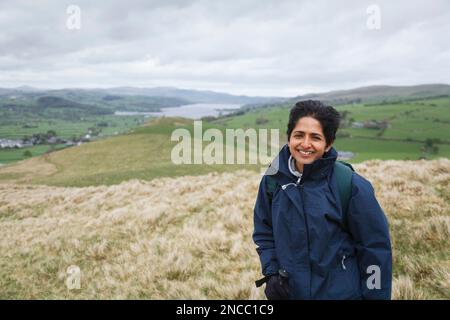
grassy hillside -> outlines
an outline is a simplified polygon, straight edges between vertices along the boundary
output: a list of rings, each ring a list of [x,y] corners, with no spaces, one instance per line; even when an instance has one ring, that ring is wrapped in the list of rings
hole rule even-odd
[[[384,159],[413,160],[422,157],[428,159],[436,159],[440,157],[450,157],[450,113],[450,97],[427,99],[401,103],[361,104],[339,105],[335,107],[338,111],[346,114],[343,124],[339,130],[335,146],[338,150],[355,152],[356,156],[348,162],[356,163],[371,159]],[[218,119],[214,123],[231,128],[278,128],[283,135],[282,139],[286,142],[286,125],[292,103],[265,108],[255,109],[242,115]],[[378,129],[354,128],[344,125],[350,121],[362,122],[372,120],[385,121],[390,125],[386,130]],[[437,147],[437,152],[433,153],[423,149],[427,143],[427,139],[434,141],[433,145]]]
[[[31,156],[35,156],[43,154],[51,151],[60,149],[65,147],[60,144],[58,145],[38,145],[31,147],[23,149],[0,149],[0,157],[2,161],[0,163],[2,165],[14,162],[19,161],[28,157],[25,153],[27,151],[31,152]]]
[[[432,159],[450,156],[450,96],[445,94],[450,89],[449,85],[424,85],[409,87],[398,87],[376,86],[343,91],[335,91],[308,97],[313,98],[335,98],[344,101],[349,97],[357,97],[366,102],[335,106],[345,117],[343,124],[339,131],[335,147],[341,151],[352,151],[356,156],[349,162],[356,163],[371,159],[388,159],[411,160],[423,158]],[[72,139],[86,134],[89,128],[101,131],[100,136],[109,136],[126,132],[140,125],[144,120],[143,116],[134,116],[120,117],[112,115],[102,115],[97,113],[119,109],[147,108],[148,103],[154,106],[164,106],[182,103],[176,99],[141,96],[136,94],[155,93],[168,94],[171,90],[154,91],[143,89],[115,88],[119,91],[97,90],[59,90],[22,92],[15,90],[4,94],[0,101],[0,137],[18,139],[37,133],[45,133],[50,130],[55,131],[57,136],[67,139]],[[283,104],[269,105],[252,109],[244,114],[223,117],[211,123],[223,132],[226,128],[278,128],[281,133],[281,146],[286,140],[285,132],[289,109],[296,100],[290,100]],[[351,124],[374,120],[387,122],[388,128],[382,129],[353,128]],[[0,164],[23,159],[16,151],[2,150],[0,154]],[[129,149],[125,148],[131,158],[135,154],[141,156],[138,145],[131,142],[137,148]],[[159,175],[154,169],[152,175],[138,174],[138,178],[166,176],[164,169]],[[100,158],[109,158],[113,157],[100,143],[95,146],[104,153]],[[32,155],[38,155],[48,150],[40,147],[32,150]],[[123,139],[113,140],[126,144],[126,140],[135,137],[128,137]],[[440,98],[421,98],[419,97],[440,95]],[[86,158],[78,158],[77,163],[84,162]],[[132,178],[134,175],[126,174],[122,176]],[[158,140],[163,136],[149,138]],[[103,177],[95,181],[106,181]],[[140,149],[148,147],[140,144]],[[384,96],[396,99],[383,99]],[[113,178],[115,182],[124,181]],[[31,112],[36,108],[39,112]]]
[[[0,299],[7,299],[135,299],[264,299],[263,288],[254,289],[254,280],[260,278],[260,265],[252,238],[252,212],[260,175],[250,171],[239,171],[234,173],[211,173],[207,175],[156,179],[149,182],[134,180],[111,186],[77,188],[0,184]],[[356,170],[372,182],[381,205],[389,218],[393,248],[394,268],[393,299],[450,299],[450,187],[450,160],[442,159],[430,161],[371,161],[356,165]],[[68,266],[79,266],[81,273],[81,288],[70,290],[66,287]],[[117,157],[124,157],[117,148]]]
[[[55,132],[58,137],[69,140],[78,138],[85,135],[89,132],[89,128],[100,131],[99,136],[93,138],[103,138],[125,133],[131,129],[142,124],[145,120],[144,116],[123,116],[105,115],[103,116],[88,116],[82,119],[72,121],[59,119],[35,119],[28,121],[19,117],[14,121],[0,125],[0,138],[11,139],[22,139],[26,136],[31,136],[34,134],[44,134],[51,130]],[[28,149],[34,157],[45,153],[52,149],[52,145],[36,145],[36,146],[18,149],[0,149],[0,164],[8,163],[27,159],[23,155]]]
[[[214,171],[219,172],[238,170],[244,168],[252,170],[260,170],[262,166],[252,165],[214,165],[198,164],[174,165],[171,160],[171,153],[173,148],[178,142],[171,142],[171,133],[178,128],[184,128],[190,131],[194,138],[192,121],[180,118],[163,118],[153,120],[146,126],[137,128],[131,133],[70,148],[44,155],[40,157],[22,161],[10,166],[4,166],[0,168],[0,181],[7,181],[13,177],[24,183],[43,184],[61,186],[77,186],[104,185],[116,184],[131,179],[138,179],[149,180],[159,177],[172,177],[190,174],[198,175]],[[214,127],[224,129],[219,126],[213,126],[205,122],[203,126],[203,130]],[[204,148],[209,143],[203,142]]]
[[[51,129],[60,138],[77,140],[88,133],[88,127],[96,131],[101,131],[100,136],[108,136],[128,131],[129,128],[138,126],[144,120],[144,116],[115,116],[114,111],[159,111],[165,107],[174,107],[190,103],[190,101],[171,97],[144,96],[134,95],[116,95],[104,90],[65,89],[61,90],[35,90],[26,87],[22,90],[8,89],[0,89],[0,139],[23,139],[34,134],[44,134]],[[0,164],[10,162],[12,158],[17,161],[26,157],[18,157],[17,151],[0,150]],[[29,151],[34,155],[40,155],[51,147],[40,146],[33,148],[26,148],[22,152]]]
[[[203,174],[214,171],[221,172],[241,169],[260,170],[264,166],[248,165],[175,165],[171,162],[171,151],[177,143],[171,141],[171,133],[178,128],[187,128],[193,136],[192,121],[180,118],[163,118],[150,121],[146,126],[136,128],[130,133],[115,137],[52,153],[39,158],[30,159],[11,166],[0,168],[0,181],[9,180],[11,176],[20,177],[22,182],[62,186],[80,186],[116,184],[133,178],[149,180],[159,177],[173,177],[188,174]],[[355,152],[355,157],[348,162],[354,163],[372,159],[387,160],[391,159],[404,160],[450,158],[450,152],[450,98],[437,98],[404,103],[370,105],[362,104],[343,105],[335,107],[346,116],[339,131],[335,146],[337,150]],[[218,128],[223,134],[226,128],[233,129],[262,128],[276,128],[280,130],[280,147],[286,142],[285,130],[290,104],[268,108],[256,109],[241,115],[221,118],[212,122],[203,121],[203,132],[209,128]],[[389,128],[383,129],[351,128],[350,122],[363,122],[368,120],[385,120]],[[132,124],[127,123],[122,126],[130,128]],[[210,143],[204,142],[204,147]],[[108,127],[109,131],[115,127]]]

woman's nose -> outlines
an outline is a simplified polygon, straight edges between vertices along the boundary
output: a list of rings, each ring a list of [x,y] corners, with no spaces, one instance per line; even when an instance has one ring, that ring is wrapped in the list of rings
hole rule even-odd
[[[307,137],[305,137],[303,141],[301,143],[302,148],[308,148],[310,145],[310,139]]]

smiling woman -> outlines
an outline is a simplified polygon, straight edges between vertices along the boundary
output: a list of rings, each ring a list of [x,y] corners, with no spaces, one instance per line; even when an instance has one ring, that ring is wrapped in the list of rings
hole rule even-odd
[[[375,197],[371,183],[354,171],[351,165],[344,166],[341,162],[337,162],[337,152],[332,146],[335,139],[340,119],[339,113],[331,106],[326,106],[319,101],[300,101],[291,109],[287,131],[288,141],[272,164],[277,170],[268,170],[261,181],[254,212],[254,230],[253,237],[260,259],[264,278],[255,282],[258,287],[266,282],[265,295],[270,299],[391,299],[392,260],[391,247],[388,223],[383,211]]]

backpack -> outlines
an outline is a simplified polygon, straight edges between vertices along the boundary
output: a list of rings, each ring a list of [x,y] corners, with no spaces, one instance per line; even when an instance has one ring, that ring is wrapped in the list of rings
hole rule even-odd
[[[349,203],[351,196],[351,187],[352,171],[355,171],[351,164],[341,161],[336,160],[334,166],[334,174],[336,178],[340,200],[343,208],[344,220],[344,224],[346,227],[346,217]],[[269,175],[267,177],[267,192],[270,203],[272,199],[273,194],[276,189],[278,185],[277,181]]]

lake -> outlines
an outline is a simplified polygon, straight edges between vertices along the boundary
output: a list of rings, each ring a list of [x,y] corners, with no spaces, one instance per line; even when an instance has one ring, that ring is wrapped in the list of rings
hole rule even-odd
[[[140,115],[160,117],[161,116],[176,116],[188,118],[193,119],[199,119],[203,117],[210,116],[218,116],[221,114],[226,114],[238,109],[243,105],[239,104],[212,104],[201,103],[197,104],[192,104],[184,105],[177,107],[161,108],[162,112],[139,112],[117,111],[116,110],[115,115],[121,116],[136,115]]]

